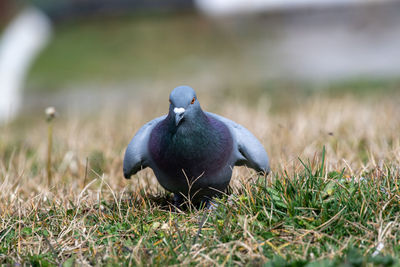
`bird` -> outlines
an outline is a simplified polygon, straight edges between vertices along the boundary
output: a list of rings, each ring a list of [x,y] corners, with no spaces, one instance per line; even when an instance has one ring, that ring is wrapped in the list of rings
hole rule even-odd
[[[194,89],[188,86],[177,86],[169,95],[169,110],[168,114],[154,119],[142,126],[132,139],[126,149],[123,164],[124,177],[128,179],[139,171],[147,167],[151,168],[162,187],[174,194],[174,205],[181,205],[185,199],[189,199],[194,203],[211,200],[225,192],[231,179],[233,167],[245,165],[266,176],[270,170],[268,155],[260,141],[246,128],[224,117],[202,110]]]

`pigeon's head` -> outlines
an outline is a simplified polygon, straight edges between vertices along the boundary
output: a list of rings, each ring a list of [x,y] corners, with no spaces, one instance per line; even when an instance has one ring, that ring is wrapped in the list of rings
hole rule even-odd
[[[179,86],[174,89],[171,93],[169,99],[170,105],[169,114],[175,118],[175,123],[177,127],[184,119],[184,118],[191,119],[197,116],[198,112],[201,112],[201,108],[199,103],[195,91],[191,87],[187,86]]]

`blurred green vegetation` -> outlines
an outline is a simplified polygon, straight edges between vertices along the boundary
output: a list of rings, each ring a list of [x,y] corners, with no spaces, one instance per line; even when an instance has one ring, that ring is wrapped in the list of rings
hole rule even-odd
[[[257,55],[262,55],[270,53],[265,45],[265,35],[274,40],[274,30],[263,21],[251,28],[251,22],[235,25],[233,21],[217,21],[192,13],[169,14],[165,13],[155,13],[116,17],[83,19],[56,25],[52,41],[35,62],[29,75],[27,83],[28,91],[41,92],[56,91],[65,88],[79,88],[88,84],[93,88],[100,86],[104,89],[113,88],[115,84],[129,85],[142,84],[141,88],[151,88],[156,82],[163,84],[170,89],[181,84],[188,84],[199,90],[209,90],[207,94],[216,99],[231,98],[253,105],[261,99],[271,99],[271,110],[292,107],[303,103],[304,99],[313,94],[326,94],[332,97],[347,94],[355,94],[361,97],[379,97],[389,93],[393,94],[398,92],[400,87],[400,78],[356,77],[350,80],[323,82],[297,81],[288,76],[278,79],[267,77],[261,73],[268,73],[269,68],[273,68],[274,62],[265,62],[266,69],[261,69],[260,62],[268,61],[269,55],[256,62]],[[261,39],[262,45],[256,45]]]
[[[211,21],[193,14],[182,14],[173,16],[165,14],[154,14],[113,18],[83,20],[56,25],[53,38],[50,44],[43,52],[35,63],[30,74],[28,81],[34,87],[40,90],[54,89],[62,85],[80,82],[106,82],[142,80],[159,78],[164,79],[176,74],[183,75],[194,73],[200,68],[204,67],[203,61],[229,61],[231,56],[239,51],[226,35]]]

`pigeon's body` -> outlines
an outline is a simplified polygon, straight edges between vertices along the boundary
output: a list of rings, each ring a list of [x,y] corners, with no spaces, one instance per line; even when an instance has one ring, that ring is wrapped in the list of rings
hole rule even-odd
[[[260,172],[269,173],[268,157],[262,145],[248,130],[230,120],[214,114],[202,111],[193,90],[189,87],[178,87],[171,94],[170,99],[171,103],[168,115],[155,119],[143,126],[131,141],[126,151],[124,162],[124,176],[128,178],[143,168],[148,167],[152,168],[158,180],[163,187],[176,195],[183,194],[195,199],[200,199],[217,195],[225,190],[231,178],[232,170],[235,165],[247,165]]]
[[[154,171],[161,185],[171,192],[187,194],[189,189],[188,182],[193,184],[190,192],[192,196],[200,189],[207,189],[211,187],[218,190],[223,191],[228,184],[231,176],[233,166],[231,152],[233,149],[233,141],[232,136],[227,126],[221,122],[203,113],[202,118],[192,125],[188,125],[176,127],[173,119],[167,118],[156,125],[152,131],[149,139],[148,148],[153,164],[149,165]],[[203,195],[208,193],[199,191],[196,195]]]

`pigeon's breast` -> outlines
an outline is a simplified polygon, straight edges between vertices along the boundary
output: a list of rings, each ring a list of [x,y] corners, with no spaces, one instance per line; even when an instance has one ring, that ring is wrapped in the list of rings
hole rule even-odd
[[[186,177],[190,180],[203,177],[207,180],[211,177],[216,177],[221,176],[221,171],[227,174],[230,180],[231,170],[230,162],[233,148],[233,141],[232,136],[227,126],[221,122],[211,117],[207,117],[205,122],[191,125],[187,124],[183,124],[176,128],[172,127],[167,120],[160,122],[152,131],[149,142],[149,151],[154,163],[163,176],[171,177],[171,179],[181,180],[186,182]]]

